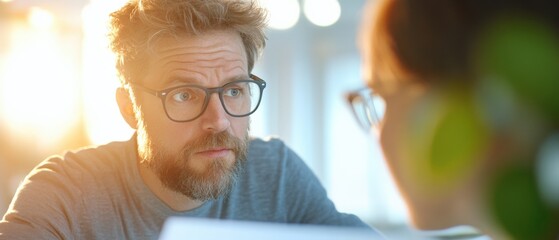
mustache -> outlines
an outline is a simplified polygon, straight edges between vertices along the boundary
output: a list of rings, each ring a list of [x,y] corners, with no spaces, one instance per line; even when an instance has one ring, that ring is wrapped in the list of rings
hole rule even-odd
[[[222,132],[215,134],[207,134],[196,139],[189,143],[185,145],[183,149],[189,152],[195,152],[202,151],[213,148],[226,148],[235,150],[244,148],[246,145],[246,139],[241,139],[234,136],[227,132]]]

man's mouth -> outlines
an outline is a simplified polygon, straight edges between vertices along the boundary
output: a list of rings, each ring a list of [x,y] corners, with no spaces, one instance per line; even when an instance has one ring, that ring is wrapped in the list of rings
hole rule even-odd
[[[209,158],[216,158],[225,157],[229,155],[233,151],[229,148],[211,148],[213,149],[209,149],[196,152],[196,156],[197,155]]]

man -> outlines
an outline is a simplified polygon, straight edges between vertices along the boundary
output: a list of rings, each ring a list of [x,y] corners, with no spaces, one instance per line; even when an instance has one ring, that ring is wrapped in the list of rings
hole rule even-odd
[[[0,225],[1,239],[135,239],[156,238],[165,219],[174,215],[194,217],[352,226],[367,226],[355,216],[338,212],[317,179],[297,155],[277,139],[265,140],[248,138],[249,115],[257,109],[266,83],[250,73],[255,61],[265,44],[263,10],[253,3],[242,1],[208,0],[144,0],[130,2],[112,15],[112,47],[117,56],[117,65],[122,83],[115,96],[123,117],[136,132],[131,140],[68,153],[61,157],[53,157],[38,165],[21,185]]]

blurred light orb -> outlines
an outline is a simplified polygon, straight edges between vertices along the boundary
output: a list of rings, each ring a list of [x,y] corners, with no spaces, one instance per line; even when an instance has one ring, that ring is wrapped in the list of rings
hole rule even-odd
[[[300,14],[300,8],[299,4],[297,0],[260,0],[261,6],[267,9],[269,14],[269,20],[268,24],[270,28],[281,30],[285,30],[290,28],[294,26],[298,22]]]
[[[54,15],[50,12],[44,9],[37,7],[32,7],[29,12],[28,21],[31,26],[37,29],[39,29],[46,30],[51,28],[54,24]]]
[[[324,27],[331,26],[339,20],[341,13],[341,8],[338,0],[305,0],[303,8],[306,18],[312,23],[318,26]]]

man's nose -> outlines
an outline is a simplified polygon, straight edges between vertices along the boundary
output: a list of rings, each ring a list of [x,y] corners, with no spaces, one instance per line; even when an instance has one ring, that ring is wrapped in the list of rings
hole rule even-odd
[[[216,92],[215,94],[210,94],[208,101],[208,104],[204,112],[201,117],[203,128],[208,131],[215,132],[221,132],[225,130],[230,127],[229,115],[225,110],[220,100],[219,96]]]

